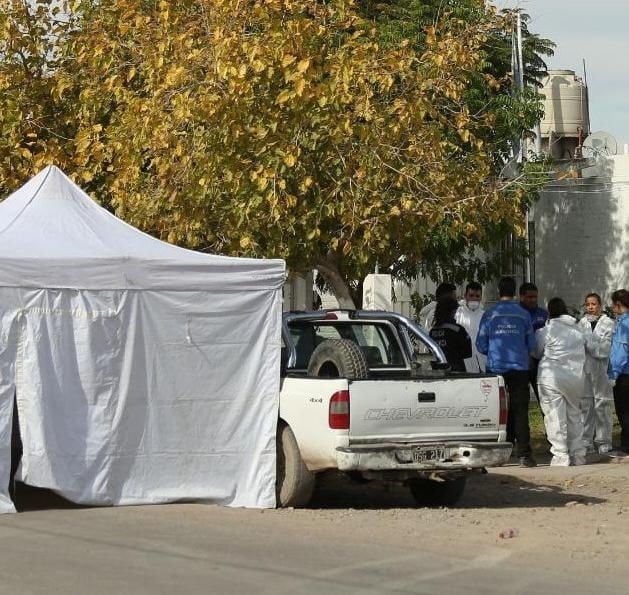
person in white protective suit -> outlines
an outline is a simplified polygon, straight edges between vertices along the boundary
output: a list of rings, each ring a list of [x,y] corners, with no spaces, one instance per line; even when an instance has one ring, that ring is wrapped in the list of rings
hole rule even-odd
[[[478,333],[480,322],[485,311],[481,304],[482,294],[482,286],[477,282],[470,282],[466,287],[464,298],[459,304],[455,317],[456,323],[464,327],[471,339],[472,345],[472,357],[465,359],[465,367],[467,372],[473,373],[484,372],[486,368],[486,356],[478,352],[475,344]]]
[[[584,391],[584,371],[586,355],[586,336],[574,318],[568,315],[566,306],[562,298],[553,298],[548,302],[549,319],[546,325],[536,333],[537,343],[537,357],[541,360],[537,379],[541,406],[544,414],[544,421],[548,440],[551,444],[552,459],[550,465],[563,466],[584,464],[586,451],[583,441],[583,423],[581,415],[581,403]]]
[[[602,299],[597,293],[591,293],[586,296],[585,303],[585,316],[580,320],[580,324],[586,335],[591,335],[586,350],[584,397],[582,401],[583,436],[584,444],[588,452],[593,452],[597,451],[602,454],[609,452],[612,448],[613,404],[613,390],[607,374],[607,370],[612,337],[614,329],[614,321],[602,312]]]

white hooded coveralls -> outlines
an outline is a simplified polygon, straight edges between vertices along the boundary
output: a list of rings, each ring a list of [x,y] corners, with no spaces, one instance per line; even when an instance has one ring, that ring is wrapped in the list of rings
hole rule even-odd
[[[421,326],[428,332],[430,331],[434,324],[434,316],[436,308],[437,302],[435,301],[431,301],[425,306],[420,310],[419,317],[419,321]]]
[[[455,316],[455,321],[466,329],[472,341],[472,357],[464,359],[465,363],[466,371],[472,373],[484,372],[486,369],[486,356],[478,352],[475,344],[481,319],[485,311],[481,304],[475,311],[469,308],[465,300],[462,300]]]
[[[603,313],[599,318],[593,332],[591,328],[591,323],[585,315],[581,320],[579,324],[588,338],[586,349],[585,374],[584,397],[582,401],[582,416],[584,427],[583,438],[586,449],[591,450],[595,448],[601,453],[608,452],[612,446],[613,404],[613,391],[607,374],[607,370],[612,336],[614,329],[614,321]]]
[[[586,336],[578,325],[575,319],[566,314],[547,322],[546,326],[537,331],[537,357],[541,359],[538,372],[538,387],[547,435],[553,456],[551,465],[583,464],[585,460],[585,448],[583,442],[583,424],[581,416],[581,402],[583,397]]]

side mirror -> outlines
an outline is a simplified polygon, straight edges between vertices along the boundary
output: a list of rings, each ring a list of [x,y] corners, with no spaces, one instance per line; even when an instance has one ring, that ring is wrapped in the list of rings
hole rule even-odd
[[[447,371],[451,369],[451,367],[449,363],[445,363],[433,360],[432,362],[431,360],[431,368],[434,370],[440,370]]]

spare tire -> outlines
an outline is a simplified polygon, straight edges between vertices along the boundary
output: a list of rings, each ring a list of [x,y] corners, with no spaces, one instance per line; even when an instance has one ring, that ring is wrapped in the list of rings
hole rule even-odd
[[[343,339],[330,339],[323,342],[315,348],[310,359],[307,372],[309,376],[320,377],[358,379],[364,379],[368,377],[369,371],[366,359],[359,346],[351,340]]]

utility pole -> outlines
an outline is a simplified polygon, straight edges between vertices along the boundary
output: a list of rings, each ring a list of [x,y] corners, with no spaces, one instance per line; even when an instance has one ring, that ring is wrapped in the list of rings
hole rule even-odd
[[[522,25],[521,14],[518,10],[517,15],[517,21],[516,25],[517,29],[517,52],[519,68],[518,77],[518,88],[523,91],[524,87],[524,73],[523,52],[522,29]]]
[[[516,15],[516,36],[515,34],[516,50],[514,53],[517,58],[517,68],[514,69],[514,77],[518,91],[522,93],[525,87],[524,72],[523,47],[522,30],[522,22],[521,13],[518,11]],[[524,277],[525,281],[531,281],[530,240],[529,227],[530,225],[528,208],[525,214],[525,245],[527,254],[524,260]],[[535,127],[535,133],[536,137],[535,144],[535,150],[536,156],[541,156],[541,127],[538,121]],[[524,135],[521,135],[519,143],[519,151],[518,162],[523,163],[526,157],[525,152],[525,142]]]

